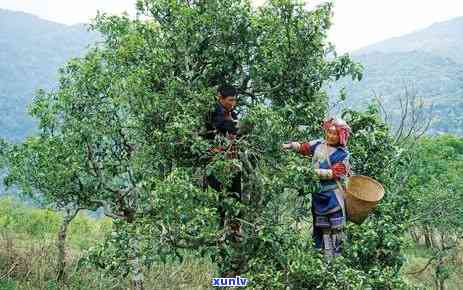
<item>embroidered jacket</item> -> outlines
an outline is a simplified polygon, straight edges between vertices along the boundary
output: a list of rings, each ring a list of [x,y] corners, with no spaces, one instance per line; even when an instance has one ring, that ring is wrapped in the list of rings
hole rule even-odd
[[[320,192],[313,195],[313,203],[315,212],[319,214],[326,214],[340,209],[340,205],[336,197],[335,190],[338,188],[337,181],[344,183],[347,178],[348,172],[350,172],[349,158],[349,154],[346,148],[342,146],[333,146],[326,144],[326,140],[316,140],[300,144],[297,149],[300,154],[307,156],[312,156],[312,164],[317,174],[320,178],[320,184],[321,188]],[[327,156],[329,156],[329,161],[328,163]]]

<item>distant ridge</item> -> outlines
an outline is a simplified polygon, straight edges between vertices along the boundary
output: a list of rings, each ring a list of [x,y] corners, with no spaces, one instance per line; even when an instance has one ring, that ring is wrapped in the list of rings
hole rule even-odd
[[[360,83],[344,80],[337,83],[331,93],[345,85],[348,95],[346,106],[362,107],[372,100],[374,93],[383,96],[388,109],[392,111],[397,111],[398,98],[404,94],[405,87],[411,88],[428,103],[433,103],[436,120],[430,133],[450,132],[463,135],[463,16],[451,20],[434,24],[427,28],[399,37],[392,38],[366,47],[353,52],[352,56],[363,64],[365,68],[364,78]],[[0,85],[0,137],[18,141],[34,131],[34,121],[27,116],[26,109],[38,88],[52,88],[56,83],[57,69],[70,58],[82,55],[88,46],[98,40],[98,34],[88,31],[84,24],[70,26],[42,19],[27,13],[0,9]]]
[[[34,122],[26,113],[27,106],[31,101],[36,90],[40,88],[48,89],[55,86],[57,69],[72,57],[80,56],[90,44],[94,43],[98,38],[97,33],[89,32],[84,24],[79,24],[70,26],[42,19],[36,16],[27,13],[0,9],[0,68],[0,137],[12,140],[19,140],[34,131]]]
[[[360,55],[375,52],[381,52],[386,53],[399,52],[422,51],[434,53],[444,57],[448,57],[453,59],[458,62],[463,62],[463,54],[462,50],[463,40],[463,17],[459,17],[447,21],[436,23],[424,29],[398,37],[391,38],[357,50],[352,53],[354,55]]]
[[[463,16],[447,21],[436,23],[424,29],[399,37],[395,37],[357,50],[352,53],[353,58],[362,63],[365,69],[364,78],[361,82],[353,82],[345,79],[333,87],[338,90],[343,86],[347,87],[348,98],[346,105],[361,107],[371,101],[375,93],[383,97],[386,106],[390,111],[398,113],[398,98],[403,97],[406,88],[424,99],[427,104],[433,104],[435,119],[430,132],[434,134],[448,132],[463,135]]]

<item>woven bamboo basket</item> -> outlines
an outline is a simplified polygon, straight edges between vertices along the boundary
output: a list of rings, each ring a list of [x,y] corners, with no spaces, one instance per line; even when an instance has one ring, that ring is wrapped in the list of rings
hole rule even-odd
[[[366,219],[368,215],[377,205],[384,195],[384,188],[382,184],[372,178],[365,176],[358,175],[349,177],[345,194],[345,200],[347,215],[349,220],[357,224],[360,224]]]

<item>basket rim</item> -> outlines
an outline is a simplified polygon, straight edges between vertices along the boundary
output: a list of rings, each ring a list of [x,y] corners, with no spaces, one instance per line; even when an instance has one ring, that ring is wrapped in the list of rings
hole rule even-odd
[[[348,185],[346,189],[346,194],[348,194],[360,200],[366,201],[369,202],[378,202],[384,197],[385,191],[384,187],[381,183],[374,179],[368,176],[360,175],[352,175],[354,176],[350,176],[349,179],[350,181],[350,178],[355,178],[357,177],[362,179],[366,179],[379,186],[380,190],[379,195],[375,198],[360,198],[357,196],[349,192],[348,187]]]

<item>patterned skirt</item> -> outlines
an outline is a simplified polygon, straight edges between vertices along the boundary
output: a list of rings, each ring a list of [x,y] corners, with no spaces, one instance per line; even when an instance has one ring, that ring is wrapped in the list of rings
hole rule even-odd
[[[340,253],[342,241],[342,231],[346,222],[346,218],[344,212],[344,200],[342,194],[337,190],[335,191],[331,191],[316,193],[312,195],[313,234],[313,239],[315,244],[315,248],[320,249],[326,249],[325,240],[324,236],[328,232],[333,243],[332,247],[335,253],[336,254]]]

